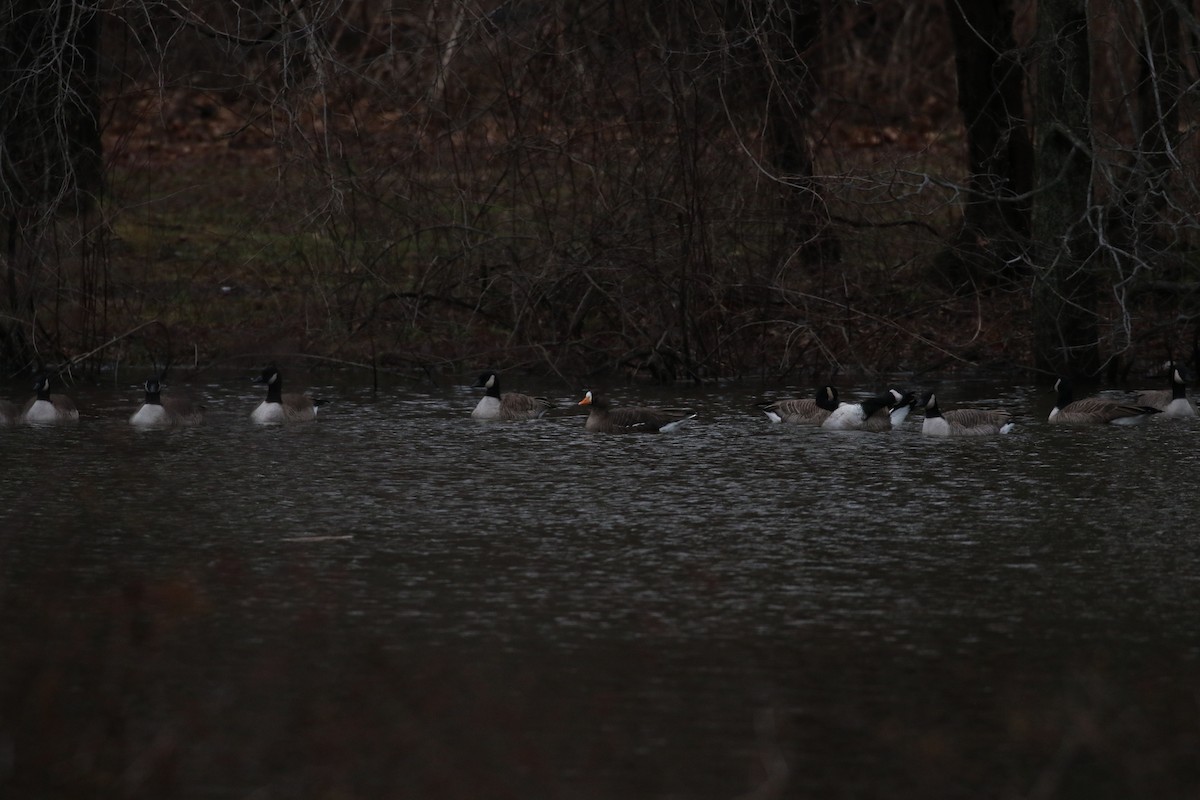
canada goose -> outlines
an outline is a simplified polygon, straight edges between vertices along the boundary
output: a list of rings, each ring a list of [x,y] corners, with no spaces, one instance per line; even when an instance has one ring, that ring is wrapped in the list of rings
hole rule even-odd
[[[672,432],[697,415],[689,409],[633,407],[613,409],[605,398],[588,390],[578,405],[590,406],[590,412],[585,424],[585,429],[592,432],[613,433],[638,432],[654,433],[663,432]]]
[[[184,397],[167,396],[164,400],[161,396],[162,386],[158,378],[152,376],[144,384],[145,395],[143,403],[129,420],[132,425],[140,427],[154,427],[195,426],[201,424],[204,418],[205,410],[203,406],[197,407],[188,399]]]
[[[1176,418],[1194,417],[1198,414],[1187,397],[1186,384],[1179,369],[1172,367],[1170,371],[1170,380],[1171,388],[1164,390],[1150,390],[1138,392],[1135,399],[1138,405],[1149,406],[1159,409],[1163,412],[1163,417]]]
[[[0,427],[12,426],[17,424],[20,417],[20,413],[15,404],[5,400],[0,400]]]
[[[267,397],[251,414],[252,422],[262,424],[311,421],[316,419],[319,402],[301,394],[289,393],[283,395],[280,373],[274,366],[269,366],[262,371],[261,375],[253,379],[253,383],[267,384]]]
[[[41,425],[78,423],[79,413],[73,401],[64,394],[50,394],[50,377],[46,375],[37,376],[33,387],[36,395],[26,403],[21,416],[21,421],[27,424]]]
[[[894,401],[888,408],[888,413],[887,417],[888,425],[880,430],[886,430],[898,427],[906,420],[909,414],[919,401],[912,391],[901,391],[894,388],[888,391],[893,395]],[[875,416],[879,417],[879,411]]]
[[[957,409],[941,412],[938,406],[935,394],[931,393],[926,400],[922,434],[928,436],[976,436],[1008,433],[1014,427],[1010,416],[1007,412],[975,409]]]
[[[904,422],[917,400],[912,392],[903,392],[893,388],[877,396],[858,403],[843,403],[822,423],[822,427],[832,430],[855,430],[869,432],[883,432],[891,430]]]
[[[484,388],[486,393],[473,410],[471,416],[478,420],[490,420],[511,421],[537,419],[556,406],[546,398],[511,392],[502,394],[499,387],[498,375],[494,372],[483,372],[471,388]]]
[[[786,399],[762,404],[758,406],[772,422],[808,425],[821,425],[834,409],[838,408],[838,392],[833,386],[825,386],[817,391],[815,398],[804,398]]]
[[[1073,392],[1070,382],[1064,378],[1060,378],[1054,383],[1058,398],[1048,417],[1049,423],[1078,424],[1107,424],[1127,425],[1143,423],[1154,414],[1160,413],[1159,409],[1144,405],[1127,404],[1098,397],[1094,397],[1073,401]]]
[[[832,411],[820,426],[826,430],[864,431],[882,431],[891,429],[890,409],[903,401],[905,396],[894,389],[856,403],[844,403]]]

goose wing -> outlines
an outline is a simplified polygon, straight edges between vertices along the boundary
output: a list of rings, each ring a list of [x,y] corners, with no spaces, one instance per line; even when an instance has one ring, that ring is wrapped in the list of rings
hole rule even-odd
[[[551,401],[543,397],[536,397],[519,393],[503,393],[500,400],[500,420],[524,420],[540,418],[549,410],[555,407]]]
[[[954,427],[959,435],[984,434],[997,433],[1003,427],[1011,422],[1011,415],[1006,412],[980,409],[957,409],[948,411],[942,414],[949,424]]]
[[[1059,416],[1068,419],[1077,419],[1081,421],[1112,422],[1119,419],[1142,416],[1158,412],[1159,409],[1144,405],[1128,404],[1097,397],[1075,400],[1062,409]]]
[[[184,396],[170,396],[161,398],[162,405],[176,420],[177,424],[184,425],[195,425],[200,423],[204,418],[206,411],[205,407],[196,405],[188,398]]]
[[[634,431],[657,432],[665,429],[671,429],[680,423],[695,416],[691,409],[629,407],[610,409],[607,416],[609,423],[616,428]]]
[[[281,403],[284,414],[289,420],[298,421],[309,421],[315,419],[317,405],[314,400],[306,395],[290,393],[286,393],[281,396]]]
[[[759,406],[773,421],[797,424],[810,424],[819,425],[829,416],[830,412],[819,407],[814,399],[808,398],[795,398],[766,403]]]
[[[1141,406],[1147,406],[1163,410],[1173,400],[1173,392],[1170,390],[1145,390],[1137,393],[1135,397],[1135,404]]]
[[[884,432],[889,431],[893,428],[891,410],[885,407],[878,410],[873,413],[862,423],[861,430],[869,432]]]

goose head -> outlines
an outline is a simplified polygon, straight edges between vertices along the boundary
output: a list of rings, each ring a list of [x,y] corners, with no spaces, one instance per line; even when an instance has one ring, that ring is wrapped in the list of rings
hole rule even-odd
[[[492,371],[485,371],[479,376],[474,384],[472,384],[472,388],[478,388],[491,389],[498,386],[498,377],[496,373]]]
[[[259,376],[255,377],[251,382],[255,384],[265,384],[269,386],[274,385],[279,382],[280,375],[276,367],[272,365],[265,368]]]

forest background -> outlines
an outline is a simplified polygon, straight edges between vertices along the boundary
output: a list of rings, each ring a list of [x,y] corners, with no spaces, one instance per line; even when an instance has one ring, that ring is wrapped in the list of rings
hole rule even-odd
[[[1172,358],[1200,368],[1197,109],[1200,39],[1195,3],[1172,0],[909,0],[485,1],[282,0],[232,3],[222,0],[2,0],[0,46],[6,78],[0,93],[0,365],[8,376],[39,369],[97,371],[118,363],[201,368],[302,357],[395,370],[531,369],[564,375],[623,373],[660,380],[797,379],[838,373],[997,371],[1121,378]]]

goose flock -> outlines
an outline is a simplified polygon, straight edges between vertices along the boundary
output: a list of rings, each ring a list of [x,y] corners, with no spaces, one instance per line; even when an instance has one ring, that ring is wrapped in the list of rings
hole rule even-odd
[[[934,392],[919,400],[913,392],[893,388],[855,403],[840,402],[836,387],[827,385],[818,389],[814,398],[793,398],[763,403],[758,406],[771,422],[813,426],[828,430],[882,432],[900,426],[914,407],[923,406],[924,418],[920,431],[927,436],[955,437],[1006,434],[1014,428],[1014,421],[1007,411],[982,409],[955,409],[942,412]],[[1135,401],[1126,403],[1097,396],[1075,400],[1070,382],[1064,378],[1055,383],[1057,399],[1047,421],[1059,424],[1137,424],[1157,415],[1174,418],[1196,417],[1196,410],[1186,395],[1186,383],[1178,367],[1169,369],[1171,389],[1139,392]],[[640,432],[671,432],[697,416],[691,408],[613,407],[603,396],[588,390],[578,404],[589,407],[585,430],[609,433]],[[500,391],[498,374],[485,371],[473,386],[487,391],[471,415],[482,420],[530,420],[542,418],[555,405],[545,398]]]
[[[772,423],[812,426],[835,431],[885,432],[901,425],[913,408],[921,406],[924,416],[920,431],[926,436],[955,437],[1007,434],[1015,425],[1010,413],[1002,410],[965,408],[942,411],[934,392],[921,397],[894,387],[857,402],[841,402],[836,388],[828,385],[819,388],[814,397],[776,400],[757,406]],[[1062,377],[1055,383],[1056,401],[1048,417],[1048,423],[1083,425],[1132,425],[1159,416],[1166,418],[1197,417],[1196,408],[1187,395],[1187,383],[1180,367],[1170,366],[1168,389],[1140,391],[1128,402],[1100,396],[1075,399],[1070,381]],[[577,405],[589,408],[584,430],[600,433],[666,433],[679,429],[698,415],[692,408],[644,407],[614,407],[603,395],[588,389]],[[513,392],[501,392],[499,374],[491,370],[481,374],[472,387],[484,389],[484,395],[470,414],[479,421],[523,421],[540,419],[557,406],[549,399]],[[35,394],[20,411],[13,403],[0,399],[0,425],[61,425],[79,422],[78,408],[67,395],[51,392],[50,376],[40,374],[33,385]],[[267,397],[250,412],[251,422],[266,425],[316,421],[320,401],[303,394],[283,393],[281,374],[271,365],[252,381],[267,386]],[[135,427],[192,427],[204,422],[205,408],[183,397],[163,396],[163,381],[157,375],[144,382],[144,402],[128,420]]]
[[[193,427],[204,423],[206,407],[194,405],[187,397],[163,396],[162,377],[153,376],[144,383],[144,401],[128,420],[132,426],[144,428]],[[64,394],[51,393],[49,375],[38,375],[33,386],[35,394],[20,411],[10,401],[0,400],[0,426],[23,424],[32,425],[65,425],[79,423],[79,412],[73,400]],[[267,385],[267,397],[250,413],[250,419],[257,424],[274,424],[315,421],[320,402],[303,394],[283,393],[281,375],[276,367],[268,366],[251,383]]]

